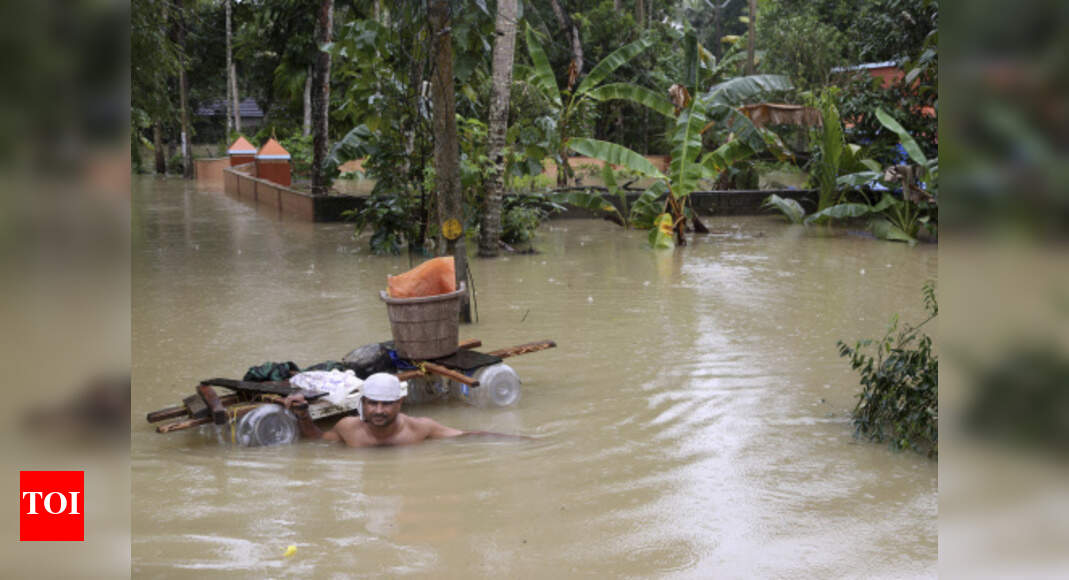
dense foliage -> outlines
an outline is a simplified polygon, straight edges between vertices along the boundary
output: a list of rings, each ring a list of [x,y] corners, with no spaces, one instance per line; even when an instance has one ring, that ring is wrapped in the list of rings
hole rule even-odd
[[[851,367],[860,373],[862,389],[853,413],[853,419],[857,434],[877,442],[887,442],[895,449],[911,449],[935,457],[938,452],[938,358],[932,351],[932,339],[919,330],[939,314],[933,283],[925,284],[923,292],[928,318],[916,325],[904,324],[900,329],[897,315],[893,316],[885,337],[878,340],[864,339],[851,346],[839,340],[840,356],[849,358]]]

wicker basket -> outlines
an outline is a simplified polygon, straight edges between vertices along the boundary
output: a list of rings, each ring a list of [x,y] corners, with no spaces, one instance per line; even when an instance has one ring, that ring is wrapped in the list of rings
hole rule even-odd
[[[460,299],[467,293],[465,283],[461,281],[458,290],[450,293],[426,297],[410,298],[390,298],[385,291],[380,291],[380,299],[387,304],[387,310],[396,351],[400,356],[413,360],[433,359],[451,355],[458,351]]]

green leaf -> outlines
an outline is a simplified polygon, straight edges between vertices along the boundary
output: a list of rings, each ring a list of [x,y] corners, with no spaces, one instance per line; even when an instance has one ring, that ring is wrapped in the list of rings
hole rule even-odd
[[[648,237],[648,242],[651,247],[657,249],[670,249],[674,247],[674,232],[672,216],[667,213],[662,213],[655,218],[654,225],[650,230]]]
[[[617,183],[615,178],[615,174],[610,164],[606,163],[602,165],[601,175],[606,187],[610,192],[614,192],[617,188]]]
[[[645,176],[662,179],[666,178],[651,162],[641,155],[625,147],[609,142],[588,138],[571,138],[567,143],[569,148],[578,153],[632,170]]]
[[[764,207],[775,209],[779,211],[793,224],[801,224],[805,215],[805,211],[802,207],[796,200],[787,198],[782,198],[775,194],[772,194],[765,199],[762,205]]]
[[[771,92],[788,91],[794,89],[789,77],[782,75],[751,75],[734,78],[720,83],[710,88],[702,98],[710,104],[719,104],[731,106],[746,104],[757,97]]]
[[[593,68],[580,83],[575,91],[575,95],[582,95],[599,84],[615,70],[629,61],[642,52],[652,44],[652,38],[643,35],[643,37],[618,49],[606,57]]]
[[[839,176],[836,181],[837,185],[845,187],[859,187],[868,183],[879,180],[882,176],[882,171],[864,171]]]
[[[544,96],[558,107],[562,106],[560,92],[554,75],[548,59],[542,47],[538,42],[533,29],[528,25],[525,31],[528,52],[533,64],[531,78],[533,83]]]
[[[642,105],[666,117],[674,117],[674,106],[661,95],[647,88],[627,83],[611,83],[594,88],[587,95],[594,100],[603,102],[618,99],[625,100]]]
[[[910,134],[891,116],[881,108],[877,108],[875,113],[877,118],[882,125],[898,135],[903,147],[914,162],[920,165],[927,165],[928,161],[926,157],[919,146]]]
[[[871,232],[878,238],[891,241],[900,241],[905,242],[912,246],[917,245],[917,240],[884,218],[876,218],[871,221],[869,225]]]
[[[676,196],[682,198],[696,189],[698,180],[704,177],[714,178],[716,176],[697,161],[697,157],[702,148],[701,131],[707,120],[702,113],[692,106],[680,112],[672,137],[673,148],[671,155],[670,172],[672,189]]]
[[[844,203],[832,206],[808,216],[804,221],[806,225],[816,222],[821,222],[827,219],[841,219],[861,217],[873,213],[873,207],[866,204],[856,203]]]
[[[741,140],[737,139],[726,143],[722,145],[715,150],[707,153],[703,156],[701,163],[704,169],[704,177],[711,179],[715,179],[722,172],[736,162],[752,156],[755,152],[750,146]]]

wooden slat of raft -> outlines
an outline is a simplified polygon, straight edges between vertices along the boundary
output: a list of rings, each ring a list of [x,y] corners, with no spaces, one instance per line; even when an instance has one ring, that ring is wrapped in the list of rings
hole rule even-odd
[[[200,419],[208,416],[209,412],[207,404],[199,394],[194,394],[184,399],[183,403],[188,410],[188,414],[191,419]]]
[[[160,421],[182,417],[189,418],[189,408],[184,404],[180,406],[167,407],[147,414],[147,421],[151,423],[155,423]],[[221,395],[219,398],[224,407],[232,405],[242,400],[241,396],[237,394]]]
[[[551,340],[543,340],[524,344],[485,353],[492,356],[496,356],[500,358],[508,358],[513,356],[517,356],[556,347],[556,343]]]
[[[226,411],[216,391],[209,385],[202,384],[197,386],[197,391],[204,400],[210,410],[213,421],[216,425],[221,425],[226,424],[228,420]]]

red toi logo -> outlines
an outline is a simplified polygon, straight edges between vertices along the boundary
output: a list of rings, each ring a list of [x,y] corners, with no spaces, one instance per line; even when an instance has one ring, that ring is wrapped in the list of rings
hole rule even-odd
[[[84,471],[20,471],[20,541],[84,541]]]

